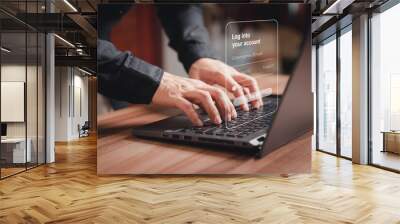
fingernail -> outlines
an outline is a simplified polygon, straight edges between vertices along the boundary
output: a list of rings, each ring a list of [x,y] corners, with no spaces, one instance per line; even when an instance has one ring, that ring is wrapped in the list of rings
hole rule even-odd
[[[222,121],[220,117],[218,117],[215,119],[215,123],[220,124],[222,123]]]
[[[232,89],[233,92],[237,90],[237,87],[235,86],[233,86]]]
[[[237,112],[235,111],[233,111],[233,116],[236,120],[237,116]]]
[[[227,113],[224,117],[224,121],[228,121],[230,116],[231,115]]]
[[[199,119],[196,123],[197,126],[203,126],[203,122],[200,120]]]

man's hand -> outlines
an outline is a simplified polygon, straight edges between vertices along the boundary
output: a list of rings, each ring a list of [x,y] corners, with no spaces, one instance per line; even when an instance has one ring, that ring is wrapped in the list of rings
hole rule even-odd
[[[194,105],[198,105],[206,111],[210,118],[214,123],[219,124],[222,122],[221,115],[228,121],[229,121],[237,116],[235,109],[229,98],[223,90],[217,88],[207,84],[202,81],[198,80],[180,77],[165,72],[159,86],[152,99],[152,103],[158,105],[171,107],[175,107],[181,110],[186,114],[193,124],[200,126],[204,125],[203,124],[196,111]]]
[[[190,68],[189,75],[191,78],[201,80],[211,85],[217,84],[224,87],[236,97],[245,98],[245,95],[255,94],[257,98],[251,102],[253,107],[257,108],[261,107],[263,103],[261,99],[261,95],[259,93],[259,88],[256,80],[252,77],[245,74],[239,72],[234,68],[220,61],[214,59],[206,58],[201,58],[194,62]],[[245,100],[241,106],[241,108],[245,110],[249,110],[248,105]]]

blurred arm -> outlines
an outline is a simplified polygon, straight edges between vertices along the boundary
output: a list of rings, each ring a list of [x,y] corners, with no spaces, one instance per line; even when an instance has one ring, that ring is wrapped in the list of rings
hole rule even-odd
[[[169,38],[169,46],[173,48],[178,54],[178,58],[183,64],[186,70],[188,71],[193,62],[201,58],[216,58],[209,45],[209,39],[208,32],[204,25],[203,18],[203,12],[200,5],[190,4],[185,5],[161,5],[157,6],[158,11],[158,15],[166,33]]]
[[[101,94],[114,99],[126,101],[131,103],[142,104],[147,104],[151,102],[152,98],[160,83],[163,74],[163,70],[156,66],[150,64],[136,57],[129,52],[124,52],[120,51],[110,42],[102,40],[98,40],[97,63],[98,61],[98,90]]]

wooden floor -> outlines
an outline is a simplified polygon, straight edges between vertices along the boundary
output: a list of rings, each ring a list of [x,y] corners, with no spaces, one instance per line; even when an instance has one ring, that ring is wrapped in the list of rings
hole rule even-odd
[[[374,164],[380,165],[382,166],[392,168],[390,169],[400,170],[400,155],[398,154],[393,153],[389,152],[383,152],[376,150],[373,153],[373,160]]]
[[[7,179],[0,181],[0,223],[185,223],[375,223],[400,223],[400,175],[372,167],[353,165],[348,161],[317,152],[313,153],[313,173],[286,177],[260,176],[126,176],[100,177],[96,176],[96,141],[94,136],[78,142],[57,145],[57,163],[40,167]]]
[[[25,171],[26,170],[25,167],[21,168],[17,167],[19,168],[1,168],[1,176],[2,178],[5,177],[21,172]]]

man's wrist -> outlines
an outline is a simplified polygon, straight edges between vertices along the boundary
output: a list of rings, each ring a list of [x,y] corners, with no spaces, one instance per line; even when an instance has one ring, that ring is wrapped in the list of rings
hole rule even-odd
[[[198,69],[199,69],[197,65],[199,63],[201,63],[202,59],[204,59],[204,57],[202,58],[199,58],[193,62],[189,68],[188,73],[191,78],[197,78],[192,76],[194,76],[198,73]]]

